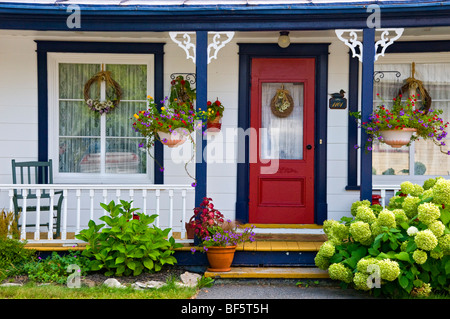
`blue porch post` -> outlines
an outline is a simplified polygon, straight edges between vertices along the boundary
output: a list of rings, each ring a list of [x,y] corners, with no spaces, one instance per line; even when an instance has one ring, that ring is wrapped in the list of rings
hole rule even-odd
[[[207,70],[208,58],[207,54],[208,40],[208,31],[197,31],[196,34],[196,106],[197,110],[201,109],[205,111],[207,102]],[[196,179],[197,185],[195,191],[195,201],[196,207],[198,207],[207,193],[207,164],[204,150],[206,147],[206,140],[202,137],[207,127],[203,127],[201,131],[197,131],[196,145]]]
[[[363,31],[363,46],[362,69],[362,97],[361,110],[362,122],[366,122],[373,111],[373,77],[374,69],[375,47],[375,28],[365,28]],[[361,171],[360,186],[360,199],[372,201],[372,152],[364,148],[361,152]],[[361,131],[361,144],[363,148],[368,137],[362,128]]]

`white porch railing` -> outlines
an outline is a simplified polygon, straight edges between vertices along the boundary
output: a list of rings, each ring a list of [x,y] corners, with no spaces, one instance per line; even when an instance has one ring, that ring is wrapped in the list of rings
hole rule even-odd
[[[101,202],[108,203],[113,199],[117,204],[120,200],[133,201],[132,206],[140,209],[137,211],[150,215],[157,214],[155,225],[161,228],[170,228],[169,238],[175,230],[181,233],[180,239],[184,240],[186,236],[185,224],[188,213],[191,214],[194,207],[193,188],[189,185],[107,185],[103,184],[97,185],[65,184],[9,184],[0,186],[0,208],[14,212],[13,198],[15,189],[25,197],[19,204],[22,208],[19,224],[23,225],[34,223],[34,240],[39,242],[56,241],[68,242],[67,233],[71,231],[77,234],[88,225],[89,220],[93,220],[98,224],[98,218],[108,213],[100,206]],[[53,216],[55,212],[53,208],[58,199],[57,191],[62,191],[64,196],[61,213],[61,240],[53,239]],[[41,239],[41,230],[39,225],[43,222],[49,222],[47,239]],[[44,190],[50,197],[45,205],[40,197]],[[26,240],[26,227],[21,227],[21,239]],[[51,206],[49,211],[41,212],[39,206]],[[28,192],[32,192],[36,197],[31,205]],[[36,206],[36,212],[27,212],[27,206]],[[69,242],[77,242],[75,239]]]
[[[377,194],[381,196],[380,201],[381,207],[385,208],[389,202],[389,199],[395,195],[400,189],[400,186],[394,187],[396,186],[388,185],[374,185],[372,188],[374,196],[376,194]]]

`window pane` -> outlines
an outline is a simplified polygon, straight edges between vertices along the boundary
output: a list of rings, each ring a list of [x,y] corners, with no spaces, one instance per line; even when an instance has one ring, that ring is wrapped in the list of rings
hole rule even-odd
[[[303,99],[304,85],[301,83],[263,83],[262,86],[261,106],[262,110],[261,137],[261,159],[303,159]],[[291,114],[286,117],[279,117],[273,114],[271,108],[271,102],[273,98],[284,84],[284,90],[288,90],[293,100],[294,106]]]
[[[119,83],[123,91],[122,100],[146,100],[147,92],[147,65],[134,65],[112,64],[106,65],[106,70],[111,71],[112,76],[115,81]]]
[[[106,163],[105,167],[106,173],[111,173],[115,174],[126,173],[130,174],[145,173],[146,171],[146,153],[139,148],[138,145],[140,141],[139,139],[120,138],[106,138]]]
[[[84,86],[87,81],[93,76],[101,70],[100,64],[87,64],[65,63],[59,63],[59,99],[84,99]],[[91,89],[91,93],[92,97],[98,96],[98,86],[92,84]]]
[[[71,136],[100,136],[100,116],[98,112],[94,112],[87,107],[84,101],[59,101],[59,133],[60,137]]]
[[[403,147],[395,149],[383,143],[375,142],[373,146],[373,152],[372,161],[373,166],[372,171],[373,175],[409,175],[409,147]]]
[[[100,173],[100,138],[60,138],[59,150],[60,148],[59,157],[59,171],[65,173]]]
[[[117,137],[141,137],[139,133],[134,131],[132,128],[132,124],[135,119],[131,119],[134,114],[142,110],[146,110],[146,102],[133,102],[121,101],[116,109],[109,113],[106,117],[106,136]]]

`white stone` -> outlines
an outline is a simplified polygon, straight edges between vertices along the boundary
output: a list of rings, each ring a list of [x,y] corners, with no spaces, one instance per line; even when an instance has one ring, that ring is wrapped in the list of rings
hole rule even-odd
[[[145,282],[137,282],[131,285],[135,289],[149,289],[153,288],[156,289],[160,288],[165,285],[165,283],[160,281],[149,281]]]
[[[180,279],[181,279],[183,284],[188,287],[195,287],[198,285],[198,281],[201,279],[201,275],[193,273],[187,272],[184,273],[180,275]]]
[[[20,286],[24,286],[20,283],[3,283],[5,284],[1,284],[0,287],[7,287]]]
[[[125,286],[120,283],[117,279],[113,278],[108,278],[110,279],[105,280],[103,284],[107,286],[107,287],[114,288],[124,288]]]

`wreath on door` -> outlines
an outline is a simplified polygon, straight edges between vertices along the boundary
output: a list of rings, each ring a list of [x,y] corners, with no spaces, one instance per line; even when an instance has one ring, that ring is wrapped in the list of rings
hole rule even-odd
[[[121,99],[122,95],[122,90],[120,86],[112,77],[110,71],[104,71],[102,66],[102,71],[99,72],[86,82],[84,88],[84,98],[86,103],[91,110],[98,112],[101,114],[107,113],[111,111],[117,107]],[[106,100],[102,101],[98,98],[94,99],[90,97],[91,86],[95,83],[97,83],[99,88],[100,88],[102,82],[105,82],[106,86],[106,90],[108,93],[108,88],[112,88],[112,96],[108,96]]]
[[[284,89],[284,85],[279,89],[278,89],[271,101],[271,110],[272,112],[275,116],[283,118],[289,116],[292,112],[294,105],[294,103],[289,91]]]

